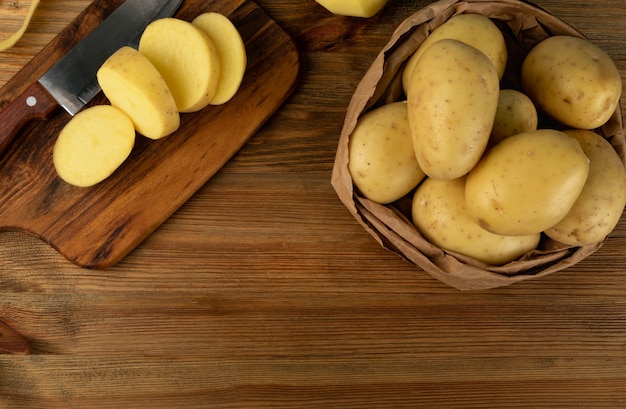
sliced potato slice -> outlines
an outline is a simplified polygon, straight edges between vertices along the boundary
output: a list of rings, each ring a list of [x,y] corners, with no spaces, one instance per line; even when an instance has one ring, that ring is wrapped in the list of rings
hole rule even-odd
[[[97,74],[97,78],[104,93],[112,104],[125,112],[131,119],[137,131],[141,134],[152,139],[158,139],[175,131],[180,125],[180,117],[174,100],[162,76],[150,61],[136,50],[130,47],[122,47],[115,53],[102,65]]]
[[[135,137],[135,128],[129,116],[121,110],[110,105],[98,105],[86,109],[80,112],[67,123],[60,133],[53,149],[53,163],[60,178],[70,184],[81,187],[86,187],[94,185],[109,177],[128,157],[134,145]]]
[[[215,96],[220,76],[220,61],[216,47],[205,32],[191,23],[177,18],[163,18],[150,23],[142,35],[139,45],[139,51],[148,58],[161,74],[165,80],[173,96],[179,111],[184,113],[197,111],[207,106]]]
[[[209,104],[216,105],[220,105],[230,100],[236,93],[240,86],[243,79],[247,64],[247,56],[244,42],[239,32],[232,22],[225,16],[219,13],[213,12],[206,12],[196,17],[191,23],[204,31],[212,41],[216,48],[220,62],[220,74],[215,95]]]

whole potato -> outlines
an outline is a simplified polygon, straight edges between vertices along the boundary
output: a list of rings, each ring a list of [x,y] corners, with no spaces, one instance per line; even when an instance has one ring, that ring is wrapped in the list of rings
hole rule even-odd
[[[582,129],[595,129],[606,123],[616,109],[621,95],[622,85],[620,73],[611,59],[604,51],[586,39],[569,36],[556,36],[547,38],[539,43],[529,52],[522,65],[521,77],[523,90],[541,109],[558,121],[570,127]]]
[[[588,178],[582,191],[573,206],[564,218],[555,225],[545,231],[548,236],[558,241],[569,245],[582,246],[599,242],[608,236],[613,230],[619,221],[626,204],[626,170],[623,163],[610,143],[601,136],[592,131],[586,130],[568,130],[564,132],[578,141],[590,161]]]
[[[527,252],[536,248],[540,239],[540,233],[518,236],[505,236],[492,233],[479,226],[467,212],[464,193],[466,177],[452,180],[438,180],[429,178],[425,179],[415,192],[412,204],[412,221],[424,237],[433,244],[443,249],[456,252],[479,260],[492,265],[500,265],[516,259]]]
[[[508,53],[505,41],[502,33],[498,27],[487,17],[483,15],[469,13],[456,15],[452,17],[440,26],[433,30],[407,62],[403,72],[402,81],[405,94],[408,94],[408,86],[412,72],[417,61],[428,47],[437,41],[444,39],[455,39],[471,46],[483,52],[492,62],[496,68],[500,80],[504,73],[506,66],[508,57]]]
[[[518,134],[508,138],[493,147],[467,177],[465,196],[468,211],[480,226],[492,232],[504,235],[521,235],[541,232],[555,225],[569,212],[582,190],[588,175],[589,167],[589,160],[575,139],[559,131],[542,129]]]
[[[521,92],[513,89],[501,89],[499,95],[498,105],[492,130],[490,143],[495,144],[510,136],[524,132],[536,130],[538,125],[538,115],[535,107],[531,99]]]
[[[407,116],[407,102],[395,102],[377,108],[367,113],[360,118],[349,140],[349,170],[354,183],[365,197],[379,203],[390,203],[406,195],[423,179],[424,175],[416,160],[413,148]]]
[[[495,67],[483,53],[472,47],[454,39],[445,39],[436,42],[427,48],[415,65],[408,97],[408,116],[416,156],[421,168],[428,176],[439,179],[455,179],[468,173],[480,159],[488,142],[495,116],[499,95],[499,80]]]

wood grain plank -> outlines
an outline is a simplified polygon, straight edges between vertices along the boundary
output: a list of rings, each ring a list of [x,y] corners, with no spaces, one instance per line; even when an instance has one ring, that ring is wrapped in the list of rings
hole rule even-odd
[[[14,409],[67,408],[336,408],[620,408],[626,406],[626,257],[626,221],[623,217],[610,239],[597,253],[574,267],[543,278],[493,290],[463,293],[448,287],[379,246],[353,219],[330,187],[330,172],[345,109],[361,76],[397,26],[409,13],[431,2],[390,0],[382,14],[367,20],[331,16],[313,1],[261,0],[257,3],[293,38],[302,56],[299,86],[282,107],[220,171],[129,255],[104,272],[74,266],[37,237],[14,231],[0,232],[0,319],[6,320],[33,347],[31,356],[0,355],[0,406]],[[609,0],[597,0],[591,13],[588,2],[576,0],[540,0],[541,5],[571,22],[610,52],[624,76],[626,68],[625,27],[626,5]],[[10,72],[10,62],[0,54],[0,74]],[[47,30],[48,13],[39,15],[39,30]],[[43,2],[51,13],[56,2]]]

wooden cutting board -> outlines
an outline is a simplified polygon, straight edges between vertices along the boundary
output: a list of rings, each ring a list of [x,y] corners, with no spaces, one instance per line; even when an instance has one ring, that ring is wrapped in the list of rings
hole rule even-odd
[[[222,106],[210,106],[196,113],[181,114],[181,128],[169,137],[154,141],[138,135],[135,148],[125,163],[108,179],[94,187],[80,188],[68,185],[57,177],[52,161],[52,149],[59,131],[71,117],[60,109],[49,121],[35,121],[28,124],[0,159],[0,228],[20,230],[36,235],[73,263],[88,268],[106,268],[116,263],[131,251],[183,204],[227,162],[280,106],[295,88],[299,70],[299,54],[291,38],[253,2],[241,0],[185,0],[176,16],[189,21],[202,12],[213,11],[227,15],[238,28],[245,42],[248,56],[248,67],[240,90],[234,98]],[[96,0],[72,22],[40,53],[0,90],[0,109],[36,80],[66,52],[121,4],[122,0]],[[101,93],[92,101],[91,105],[108,103]]]

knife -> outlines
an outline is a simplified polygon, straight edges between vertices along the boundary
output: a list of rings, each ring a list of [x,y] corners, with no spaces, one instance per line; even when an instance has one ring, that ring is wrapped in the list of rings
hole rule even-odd
[[[95,74],[107,58],[120,48],[127,45],[137,47],[142,33],[149,23],[160,18],[172,16],[179,8],[183,0],[127,0],[63,57],[38,80],[31,85],[0,113],[0,154],[4,151],[23,126],[33,119],[47,119],[61,106],[73,117],[101,90]]]

